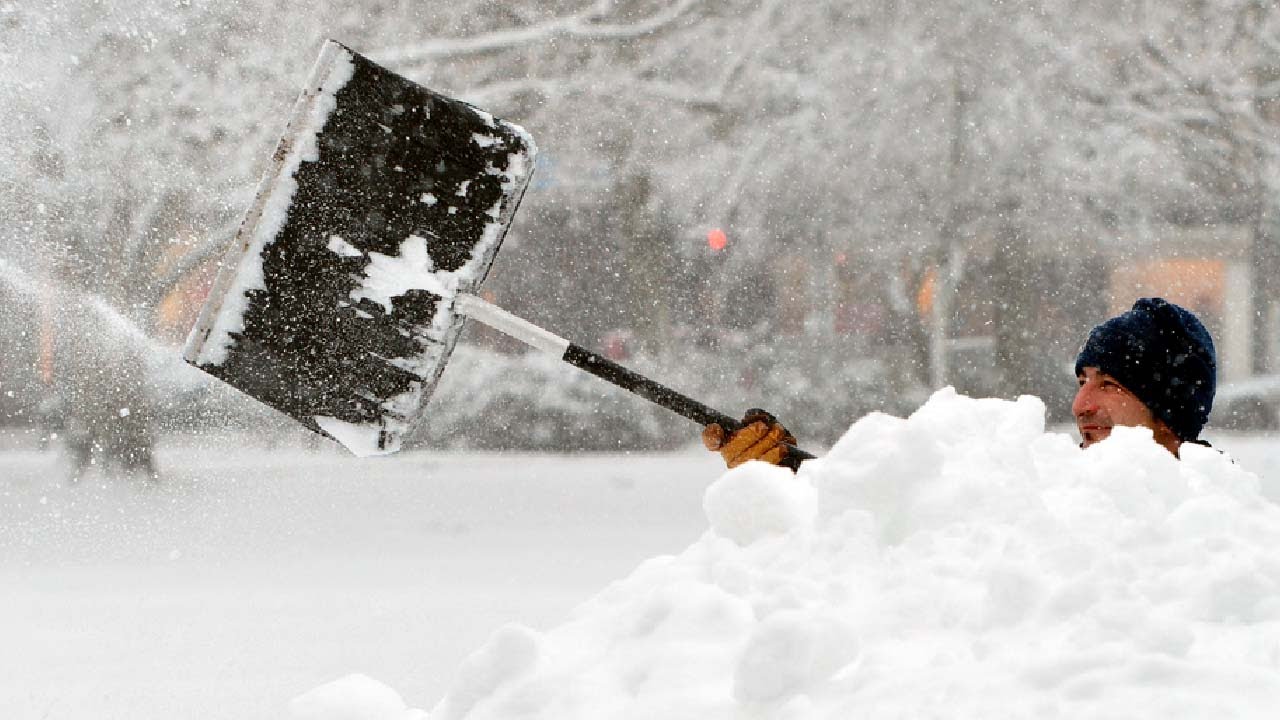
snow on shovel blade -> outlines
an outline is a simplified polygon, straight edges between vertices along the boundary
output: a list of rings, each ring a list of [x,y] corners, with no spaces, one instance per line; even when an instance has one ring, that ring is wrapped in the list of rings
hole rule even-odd
[[[232,247],[186,344],[184,359],[362,456],[392,452],[423,422],[424,407],[461,332],[464,317],[454,311],[454,294],[475,291],[486,275],[530,177],[536,148],[522,128],[412,83],[331,40],[325,44]]]

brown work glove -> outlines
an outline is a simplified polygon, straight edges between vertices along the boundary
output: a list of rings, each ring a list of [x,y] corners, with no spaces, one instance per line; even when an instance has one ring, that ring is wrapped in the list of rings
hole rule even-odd
[[[755,408],[747,411],[742,420],[740,429],[730,434],[717,423],[706,426],[702,434],[704,445],[709,450],[719,452],[730,469],[750,460],[757,460],[778,465],[788,453],[785,445],[795,445],[796,439],[768,412]]]

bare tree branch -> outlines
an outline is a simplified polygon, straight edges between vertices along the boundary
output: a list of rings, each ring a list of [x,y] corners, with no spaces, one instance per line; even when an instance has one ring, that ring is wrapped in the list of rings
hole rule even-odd
[[[624,90],[678,103],[692,109],[712,113],[722,111],[721,97],[675,84],[613,74],[606,76],[587,75],[570,78],[527,78],[489,83],[460,93],[461,97],[469,102],[484,106],[496,106],[519,93],[535,93],[547,99],[571,97],[579,95],[612,94]]]
[[[725,112],[725,100],[730,88],[743,74],[760,51],[771,43],[770,29],[782,0],[766,0],[752,15],[739,43],[747,50],[734,54],[732,63],[722,72],[718,81],[708,87],[666,82],[644,78],[646,67],[620,77],[614,69],[607,77],[594,75],[569,78],[527,78],[494,82],[471,89],[462,93],[467,100],[482,105],[493,105],[522,92],[533,92],[548,98],[607,92],[612,93],[622,89],[682,105],[691,110],[713,114]],[[688,7],[686,2],[667,9],[673,20]]]
[[[409,67],[437,58],[510,49],[533,43],[543,43],[563,37],[588,40],[619,40],[637,38],[657,32],[681,17],[697,4],[698,0],[677,0],[661,11],[635,23],[615,24],[596,22],[612,5],[608,0],[603,0],[587,11],[527,27],[506,29],[464,38],[442,38],[376,52],[370,56],[382,63],[401,68]]]

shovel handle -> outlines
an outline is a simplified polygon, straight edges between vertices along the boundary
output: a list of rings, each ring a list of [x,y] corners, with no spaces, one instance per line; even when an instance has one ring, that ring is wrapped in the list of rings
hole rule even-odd
[[[705,426],[715,423],[731,431],[736,430],[739,425],[737,420],[597,354],[571,343],[562,355],[564,361],[583,370],[698,423]]]
[[[718,411],[575,344],[570,343],[561,358],[566,362],[698,423],[704,427],[715,422],[731,434],[742,426],[738,420]],[[787,453],[778,464],[795,471],[804,460],[813,459],[813,455],[792,445],[784,445]]]
[[[566,362],[641,397],[705,426],[715,423],[731,433],[742,427],[739,421],[582,347],[572,343],[497,306],[471,294],[459,294],[454,298],[455,308],[460,313],[533,347],[558,356]],[[787,453],[779,464],[795,471],[802,461],[815,457],[811,454],[787,444]]]

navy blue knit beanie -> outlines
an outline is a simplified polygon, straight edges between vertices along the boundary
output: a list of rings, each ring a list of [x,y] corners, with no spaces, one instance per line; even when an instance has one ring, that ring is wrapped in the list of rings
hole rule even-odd
[[[1078,376],[1084,367],[1094,367],[1111,376],[1136,396],[1183,441],[1195,440],[1208,419],[1216,389],[1216,353],[1212,339],[1202,323],[1186,309],[1160,298],[1141,298],[1128,311],[1099,325],[1092,330],[1076,361],[1075,370]]]

